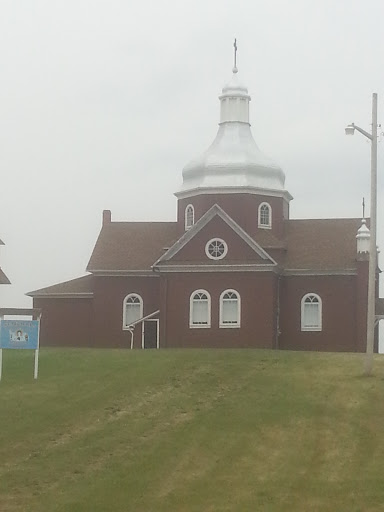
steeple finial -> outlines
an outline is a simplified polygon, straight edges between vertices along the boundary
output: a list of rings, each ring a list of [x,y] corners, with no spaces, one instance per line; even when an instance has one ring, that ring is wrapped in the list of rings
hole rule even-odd
[[[362,206],[363,218],[364,219],[365,217],[365,200],[363,196]]]
[[[238,72],[237,65],[237,39],[235,38],[233,46],[234,46],[234,62],[233,73],[237,73]]]

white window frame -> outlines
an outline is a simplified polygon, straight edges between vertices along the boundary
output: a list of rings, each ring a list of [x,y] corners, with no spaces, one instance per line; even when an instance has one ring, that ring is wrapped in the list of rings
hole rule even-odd
[[[322,302],[321,297],[317,294],[312,292],[304,295],[301,300],[301,331],[308,331],[317,332],[322,331]],[[317,299],[318,309],[317,314],[318,320],[317,325],[310,325],[306,324],[305,314],[305,310],[306,298],[313,297]]]
[[[195,213],[194,208],[192,204],[188,204],[185,209],[185,229],[186,231],[190,229],[194,224],[195,220]],[[192,222],[190,223],[187,221],[189,220],[188,213],[190,210],[192,213]]]
[[[203,289],[200,289],[193,291],[191,295],[190,296],[190,302],[189,323],[189,327],[192,328],[210,328],[211,326],[211,297],[209,293],[205,290]],[[208,311],[207,320],[207,324],[197,324],[199,323],[194,324],[192,320],[193,319],[194,299],[194,297],[198,294],[205,294],[207,297],[207,305]]]
[[[228,246],[226,242],[222,239],[216,237],[211,239],[206,243],[205,250],[206,256],[210,259],[215,260],[219,260],[224,259],[228,252]],[[224,250],[223,254],[218,257],[212,256],[209,252],[209,245],[216,241],[222,243],[224,247]]]
[[[127,330],[129,326],[130,325],[126,323],[126,306],[127,302],[129,299],[134,297],[139,299],[140,306],[139,307],[139,311],[140,315],[138,319],[143,318],[143,300],[141,296],[139,294],[135,293],[130,293],[124,298],[123,303],[123,330]]]
[[[219,303],[219,328],[240,328],[241,322],[241,298],[240,293],[233,289],[227,289],[222,292],[220,296]],[[223,309],[224,295],[228,293],[232,293],[236,295],[237,299],[237,323],[225,323],[223,317]]]
[[[272,227],[272,209],[269,203],[265,202],[264,202],[260,204],[258,210],[258,227],[264,229],[271,229]],[[267,224],[261,223],[261,209],[266,206],[267,208],[268,206],[269,214],[269,223]]]

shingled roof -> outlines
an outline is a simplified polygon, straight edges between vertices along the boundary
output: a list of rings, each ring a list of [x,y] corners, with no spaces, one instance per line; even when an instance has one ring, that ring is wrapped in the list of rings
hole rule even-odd
[[[91,274],[60,283],[44,288],[29,292],[26,295],[37,298],[43,298],[47,296],[52,297],[69,298],[74,297],[81,298],[92,297],[93,293],[92,283],[93,277]]]
[[[150,271],[153,264],[178,238],[178,228],[176,222],[111,222],[103,225],[87,267],[87,271],[92,272],[105,272]]]
[[[355,218],[348,219],[320,219],[286,220],[286,237],[281,241],[277,240],[272,234],[264,236],[264,231],[256,238],[257,242],[266,249],[279,248],[283,250],[278,263],[287,270],[315,270],[323,271],[352,270],[356,268],[356,234],[361,224],[361,219]],[[103,226],[87,267],[88,272],[125,272],[150,271],[153,264],[178,238],[178,227],[176,222],[111,222]]]
[[[356,237],[357,231],[361,225],[361,219],[353,218],[347,219],[314,219],[292,220],[287,221],[286,232],[287,252],[282,264],[286,270],[328,270],[332,271],[341,270],[351,270],[356,269]]]
[[[354,271],[356,267],[356,234],[361,224],[361,219],[351,218],[349,219],[307,219],[286,221],[286,235],[283,241],[279,241],[272,236],[256,237],[259,244],[267,250],[280,247],[281,251],[278,263],[285,272],[309,271],[320,272]],[[88,272],[117,272],[151,272],[153,263],[179,238],[177,222],[110,222],[103,226],[96,243],[87,268]],[[92,297],[92,275],[87,275],[82,277],[30,292],[26,295],[33,297]],[[2,274],[0,269],[0,280]]]

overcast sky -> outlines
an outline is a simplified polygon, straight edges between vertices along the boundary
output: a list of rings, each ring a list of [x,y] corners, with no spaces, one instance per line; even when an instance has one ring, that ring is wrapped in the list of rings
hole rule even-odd
[[[220,88],[230,79],[233,59],[233,39],[237,36],[239,78],[247,84],[251,97],[251,120],[253,133],[259,147],[282,167],[286,174],[286,187],[293,196],[291,211],[292,218],[360,217],[363,195],[369,207],[370,142],[362,136],[345,137],[344,126],[352,121],[370,131],[372,91],[379,94],[379,121],[384,121],[383,0],[251,0],[137,1],[120,0],[0,0],[0,173],[1,177],[0,236],[7,246],[0,248],[0,265],[14,284],[0,287],[1,306],[30,306],[32,300],[24,296],[26,292],[83,275],[101,225],[102,209],[112,209],[112,220],[176,220],[176,200],[173,194],[180,187],[182,167],[211,144],[217,130]],[[383,183],[383,143],[379,145],[379,245],[384,248]]]

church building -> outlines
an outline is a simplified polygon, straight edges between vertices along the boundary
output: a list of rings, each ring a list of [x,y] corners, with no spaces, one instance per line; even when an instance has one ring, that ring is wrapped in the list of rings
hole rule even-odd
[[[110,210],[103,211],[101,230],[90,258],[85,276],[28,293],[33,299],[34,307],[42,310],[40,341],[42,346],[55,346],[151,348],[256,348],[331,351],[365,351],[366,342],[367,299],[370,222],[355,218],[323,219],[290,219],[291,194],[286,190],[284,171],[260,151],[252,135],[249,119],[250,98],[247,87],[240,81],[235,65],[232,78],[220,94],[220,121],[216,138],[207,150],[184,167],[181,188],[175,193],[177,200],[177,220],[173,222],[114,222]]]

